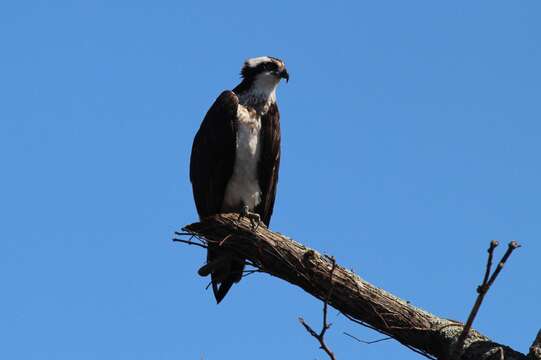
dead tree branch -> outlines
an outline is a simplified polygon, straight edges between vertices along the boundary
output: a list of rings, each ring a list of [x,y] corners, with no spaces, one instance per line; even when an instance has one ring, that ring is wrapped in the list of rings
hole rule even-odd
[[[337,264],[333,273],[333,291],[329,296],[329,270],[331,266],[328,258],[281,234],[272,232],[261,225],[254,233],[247,218],[237,222],[238,214],[223,214],[204,219],[204,221],[187,226],[182,230],[206,243],[215,243],[236,252],[261,270],[297,286],[336,309],[355,322],[367,326],[391,337],[413,350],[430,358],[451,359],[458,340],[464,329],[464,324],[438,317],[403,300],[369,283],[351,271]],[[460,360],[484,359],[489,360],[503,357],[507,360],[527,360],[527,356],[506,346],[496,343],[473,329],[467,331]],[[505,256],[487,284],[491,284],[509,256]],[[540,343],[535,341],[528,359],[539,359],[534,357]]]
[[[484,298],[493,283],[507,260],[514,250],[521,246],[515,241],[513,241],[508,244],[508,249],[502,258],[493,274],[489,277],[492,265],[493,254],[495,249],[499,244],[498,240],[493,240],[490,244],[488,251],[487,249],[488,255],[486,269],[482,284],[477,289],[478,296],[473,306],[466,323],[455,345],[455,352],[454,357],[459,359],[462,354],[464,342],[467,337]]]
[[[172,241],[184,243],[190,245],[201,247],[206,249],[208,247],[207,246],[204,241],[199,240],[201,241],[195,242],[193,240],[194,236],[188,233],[185,233],[175,232],[175,236],[188,236],[188,240],[179,238],[176,237],[172,239],[174,240]]]
[[[328,302],[332,294],[334,288],[333,281],[333,274],[336,268],[336,263],[334,257],[330,258],[332,262],[331,269],[329,275],[329,290],[324,302],[323,309],[323,319],[322,328],[319,334],[314,331],[305,321],[301,316],[299,319],[299,321],[304,327],[310,335],[317,339],[320,344],[320,348],[325,351],[331,360],[336,360],[335,356],[331,349],[327,345],[324,338],[326,331],[330,328],[332,324],[329,324],[327,320],[328,308]]]

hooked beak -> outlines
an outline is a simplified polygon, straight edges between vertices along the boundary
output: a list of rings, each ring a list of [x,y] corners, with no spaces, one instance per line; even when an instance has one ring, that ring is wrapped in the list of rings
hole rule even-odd
[[[280,78],[282,78],[286,80],[286,84],[289,80],[289,75],[286,69],[284,68],[279,74]]]

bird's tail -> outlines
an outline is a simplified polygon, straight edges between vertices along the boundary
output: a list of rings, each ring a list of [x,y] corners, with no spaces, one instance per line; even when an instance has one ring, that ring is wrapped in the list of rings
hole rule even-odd
[[[239,257],[233,252],[223,249],[218,249],[213,246],[209,246],[207,256],[207,264],[200,268],[199,274],[203,276],[210,274],[213,292],[216,300],[218,304],[222,301],[234,283],[237,283],[241,280],[243,271],[245,266],[245,259]]]

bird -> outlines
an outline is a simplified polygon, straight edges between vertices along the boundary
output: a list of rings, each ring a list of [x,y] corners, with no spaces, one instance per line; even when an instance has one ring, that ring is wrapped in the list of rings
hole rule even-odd
[[[220,213],[239,213],[239,217],[248,217],[254,230],[262,222],[268,229],[274,207],[280,162],[280,115],[276,99],[276,90],[281,80],[289,81],[289,74],[283,61],[275,57],[261,56],[247,59],[242,66],[240,83],[231,90],[225,90],[219,95],[206,114],[194,138],[190,160],[190,176],[195,204],[200,219]],[[197,271],[202,276],[211,275],[212,290],[217,303],[221,302],[233,285],[241,280],[246,260],[229,250],[220,248],[215,244],[208,244],[206,264]]]

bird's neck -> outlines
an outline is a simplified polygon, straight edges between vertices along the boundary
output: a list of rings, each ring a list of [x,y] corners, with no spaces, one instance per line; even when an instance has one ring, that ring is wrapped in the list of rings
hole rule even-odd
[[[276,103],[276,89],[278,85],[278,82],[271,79],[261,78],[257,78],[250,82],[245,79],[236,87],[234,91],[238,96],[240,104],[254,108],[257,111],[264,114],[272,104]]]

